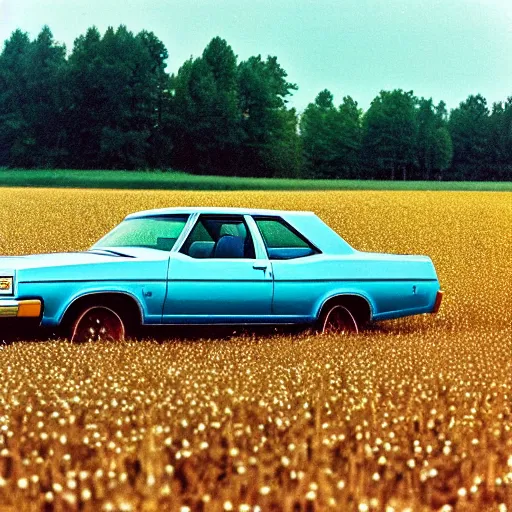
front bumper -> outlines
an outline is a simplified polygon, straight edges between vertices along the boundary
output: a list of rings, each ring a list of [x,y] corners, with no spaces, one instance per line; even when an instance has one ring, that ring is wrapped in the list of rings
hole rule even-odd
[[[40,300],[12,300],[0,299],[0,318],[36,318],[40,317],[42,309],[42,304]]]

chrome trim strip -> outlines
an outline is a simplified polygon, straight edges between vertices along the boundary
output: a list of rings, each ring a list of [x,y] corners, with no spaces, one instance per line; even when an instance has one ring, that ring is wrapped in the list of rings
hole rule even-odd
[[[27,283],[36,284],[43,284],[66,283],[86,283],[90,282],[97,283],[114,282],[112,283],[129,282],[133,282],[142,284],[150,282],[165,283],[167,279],[128,279],[122,278],[118,279],[114,278],[108,278],[104,279],[77,279],[47,280],[41,280],[19,281],[20,284],[29,284]]]

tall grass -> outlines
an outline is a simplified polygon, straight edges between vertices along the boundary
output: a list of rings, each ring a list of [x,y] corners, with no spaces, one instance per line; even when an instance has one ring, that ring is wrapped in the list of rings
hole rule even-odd
[[[20,342],[0,347],[0,505],[2,511],[271,511],[501,511],[512,510],[512,300],[510,268],[512,209],[511,193],[345,191],[303,192],[198,192],[1,189],[4,204],[0,212],[0,254],[84,249],[129,212],[155,207],[185,205],[215,205],[314,210],[357,249],[431,255],[446,295],[440,313],[382,323],[358,336],[262,335],[216,339],[213,331],[204,339],[175,339],[173,330],[166,331],[168,339],[75,345],[64,341]]]

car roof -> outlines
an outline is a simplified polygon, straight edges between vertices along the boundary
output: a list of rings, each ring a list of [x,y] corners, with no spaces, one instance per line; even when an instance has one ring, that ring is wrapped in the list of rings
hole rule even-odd
[[[353,248],[319,218],[314,212],[308,211],[296,211],[265,209],[235,208],[231,207],[175,207],[173,208],[166,208],[149,210],[133,213],[127,216],[126,219],[130,219],[179,214],[185,214],[189,215],[197,213],[224,215],[232,214],[247,215],[279,216],[286,220],[290,225],[296,229],[312,243],[324,253],[331,254],[349,254],[354,252]]]
[[[305,216],[303,215],[311,216],[316,215],[310,211],[293,211],[283,210],[261,209],[240,208],[228,207],[175,207],[171,208],[165,208],[148,210],[132,213],[125,218],[138,218],[152,216],[179,214],[191,214],[195,213],[218,214],[258,215],[281,216],[286,217]]]

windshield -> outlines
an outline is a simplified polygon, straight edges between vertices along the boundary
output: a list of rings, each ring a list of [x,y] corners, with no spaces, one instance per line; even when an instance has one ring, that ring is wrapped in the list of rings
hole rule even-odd
[[[135,218],[125,220],[91,247],[91,249],[98,249],[110,247],[142,247],[165,251],[170,251],[181,233],[188,219],[188,216],[178,215],[166,216]]]

